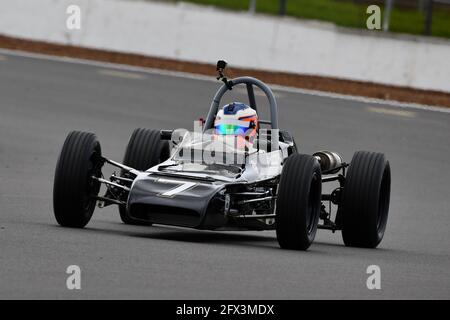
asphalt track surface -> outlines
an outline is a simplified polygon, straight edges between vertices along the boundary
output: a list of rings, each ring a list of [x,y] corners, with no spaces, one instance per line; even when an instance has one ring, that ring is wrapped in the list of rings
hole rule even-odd
[[[449,204],[450,114],[423,110],[410,109],[281,91],[277,91],[281,126],[293,133],[302,152],[309,153],[321,149],[337,150],[349,161],[355,150],[371,150],[384,152],[390,160],[393,178],[390,215],[384,240],[376,250],[343,247],[340,232],[319,231],[315,241],[308,252],[279,250],[274,232],[211,232],[161,226],[147,227],[128,226],[121,223],[116,208],[97,209],[87,228],[79,230],[57,226],[52,211],[52,188],[55,164],[66,134],[74,129],[96,132],[101,142],[104,155],[120,161],[132,130],[137,127],[160,128],[192,128],[192,120],[205,115],[218,83],[143,72],[123,71],[105,67],[22,57],[0,51],[0,298],[46,298],[229,299],[250,299],[355,298],[368,299],[403,298],[446,299],[450,298],[450,215]],[[67,290],[66,285],[66,267],[77,264],[81,269],[81,290]],[[366,267],[377,264],[381,270],[381,290],[367,290]],[[244,100],[241,90],[234,90],[235,99]]]

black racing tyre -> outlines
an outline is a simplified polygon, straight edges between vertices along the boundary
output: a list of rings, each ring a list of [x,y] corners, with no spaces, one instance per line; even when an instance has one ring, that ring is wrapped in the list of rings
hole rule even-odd
[[[277,239],[281,248],[289,249],[304,250],[308,249],[315,237],[316,232],[319,219],[321,203],[321,192],[322,186],[320,165],[317,160],[313,156],[294,153],[287,160],[283,167],[280,180],[276,203],[276,231]]]
[[[339,212],[342,216],[342,232],[343,240],[346,246],[372,248],[376,248],[383,238],[387,223],[389,207],[391,178],[389,162],[385,158],[384,154],[365,151],[358,151],[354,155],[348,169],[344,186]]]
[[[83,228],[91,219],[97,201],[90,196],[98,196],[100,188],[100,183],[90,177],[94,176],[101,177],[101,147],[94,133],[76,131],[71,131],[67,137],[62,148],[56,167],[54,180],[53,195],[53,202],[54,214],[57,221],[61,226],[77,228]]]
[[[159,130],[154,130],[142,128],[137,128],[132,134],[125,152],[123,163],[124,164],[138,170],[144,171],[168,159],[170,155],[170,150],[168,141],[161,140],[161,135]],[[119,206],[119,211],[121,219],[125,224],[140,225],[151,225],[151,224],[132,219],[128,214],[125,206]],[[122,170],[122,175],[126,174]]]

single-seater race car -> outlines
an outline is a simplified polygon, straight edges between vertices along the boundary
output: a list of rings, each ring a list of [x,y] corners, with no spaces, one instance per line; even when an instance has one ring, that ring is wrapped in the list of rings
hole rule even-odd
[[[70,132],[63,145],[56,167],[53,194],[54,215],[59,224],[66,227],[83,228],[90,220],[96,205],[100,208],[114,204],[118,206],[121,219],[125,224],[144,225],[161,224],[208,230],[275,230],[280,248],[306,250],[314,240],[317,229],[341,230],[345,246],[376,248],[383,238],[387,222],[390,198],[390,166],[384,154],[366,151],[356,151],[350,163],[344,162],[339,154],[329,151],[319,151],[311,155],[301,154],[290,132],[279,129],[277,101],[270,88],[261,81],[251,77],[239,77],[229,81],[223,74],[227,62],[220,60],[217,65],[218,76],[224,83],[215,94],[206,119],[198,122],[194,132],[180,129],[168,130],[137,129],[132,133],[122,164],[103,156],[100,144],[94,133],[76,131]],[[238,85],[246,85],[250,105],[236,102],[220,108],[220,102],[224,94]],[[262,90],[269,102],[270,120],[259,119],[254,90],[255,86]],[[107,164],[121,169],[107,178],[103,176],[102,167]],[[329,193],[322,192],[322,184],[334,186]]]

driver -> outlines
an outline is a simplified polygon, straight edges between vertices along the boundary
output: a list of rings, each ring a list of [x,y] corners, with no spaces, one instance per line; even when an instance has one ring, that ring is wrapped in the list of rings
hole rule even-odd
[[[251,146],[257,134],[258,126],[258,117],[256,111],[246,104],[239,102],[233,102],[226,105],[217,113],[214,124],[215,132],[218,135],[233,135],[239,140],[248,141]]]

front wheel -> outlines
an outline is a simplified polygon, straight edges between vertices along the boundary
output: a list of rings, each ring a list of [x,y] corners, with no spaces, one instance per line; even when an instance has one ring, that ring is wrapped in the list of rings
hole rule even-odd
[[[76,131],[71,131],[67,137],[62,148],[56,167],[55,174],[53,192],[53,200],[54,214],[57,221],[61,226],[77,228],[82,228],[90,221],[95,207],[96,201],[93,197],[98,195],[100,188],[100,183],[90,177],[94,176],[101,177],[101,147],[95,135],[91,133]]]
[[[347,173],[342,198],[342,202],[338,210],[342,217],[342,234],[345,246],[376,248],[383,238],[386,227],[388,216],[390,197],[391,176],[389,163],[385,158],[384,154],[364,151],[357,151],[353,157]]]
[[[168,142],[161,140],[161,136],[160,131],[142,128],[139,128],[134,130],[130,138],[124,157],[123,164],[124,164],[137,170],[144,171],[168,159],[170,155],[170,150]],[[125,205],[119,205],[119,211],[122,222],[126,224],[139,225],[151,225],[151,223],[142,222],[131,218],[128,213]],[[122,176],[126,173],[122,172]]]
[[[308,249],[315,237],[319,218],[321,202],[321,188],[322,186],[320,166],[317,160],[312,156],[293,153],[287,160],[282,170],[276,203],[276,231],[277,239],[281,248],[289,249],[304,250]]]

